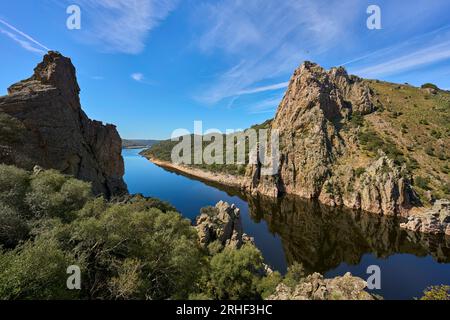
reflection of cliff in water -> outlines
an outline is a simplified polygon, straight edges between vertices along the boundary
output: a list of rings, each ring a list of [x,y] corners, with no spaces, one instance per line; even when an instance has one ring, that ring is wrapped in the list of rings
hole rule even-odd
[[[306,271],[324,273],[337,267],[344,262],[351,265],[357,265],[365,254],[373,254],[380,259],[398,253],[406,253],[421,256],[431,255],[437,261],[443,263],[450,263],[450,237],[435,237],[419,233],[410,232],[399,228],[399,221],[394,218],[346,209],[334,208],[312,201],[289,195],[279,199],[244,194],[239,190],[201,179],[183,172],[163,168],[164,170],[196,180],[223,191],[232,196],[236,196],[248,202],[251,218],[257,222],[263,220],[267,222],[270,233],[280,235],[288,266],[295,262],[302,263]]]
[[[422,256],[431,255],[439,262],[450,262],[450,238],[439,238],[408,232],[399,228],[398,223],[395,219],[362,212],[327,207],[318,203],[293,197],[286,197],[276,200],[264,197],[247,196],[251,217],[257,221],[262,219],[266,221],[271,232],[281,236],[288,266],[294,262],[302,263],[307,271],[325,272],[335,268],[343,262],[353,265],[358,264],[364,254],[371,253],[380,258],[386,257],[396,253],[407,253]]]

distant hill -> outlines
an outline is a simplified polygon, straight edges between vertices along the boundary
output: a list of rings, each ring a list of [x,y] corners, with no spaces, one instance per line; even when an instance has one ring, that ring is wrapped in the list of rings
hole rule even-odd
[[[132,140],[122,139],[122,147],[126,149],[129,149],[144,148],[144,147],[148,148],[161,141],[156,140],[146,140],[140,139]]]

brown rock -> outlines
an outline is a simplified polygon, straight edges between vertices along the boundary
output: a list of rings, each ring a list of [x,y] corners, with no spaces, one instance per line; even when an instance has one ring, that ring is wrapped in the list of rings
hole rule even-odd
[[[0,140],[0,163],[12,164],[30,170],[36,165],[46,169],[55,169],[83,180],[92,182],[94,194],[103,194],[107,197],[126,193],[127,189],[123,180],[124,166],[121,154],[121,139],[114,125],[104,125],[100,122],[90,120],[81,108],[79,96],[80,91],[76,78],[76,71],[70,60],[57,52],[50,51],[39,65],[35,68],[33,76],[8,88],[8,95],[0,98],[0,119],[6,123],[16,135]]]
[[[348,273],[341,277],[336,277],[332,279],[324,279],[322,275],[315,273],[303,279],[295,288],[291,288],[281,283],[277,288],[275,293],[268,298],[268,300],[372,300],[376,299],[372,295],[365,291],[366,283],[362,278],[354,277],[349,273]]]
[[[357,135],[353,133],[345,134],[341,129],[354,114],[369,114],[375,110],[371,90],[365,81],[357,77],[348,75],[344,68],[334,68],[328,71],[311,62],[305,62],[293,75],[286,93],[278,109],[271,126],[272,131],[277,130],[280,136],[279,172],[272,176],[261,176],[261,165],[250,166],[246,173],[247,181],[243,188],[248,191],[274,197],[284,194],[290,194],[309,199],[313,198],[331,206],[343,206],[388,215],[406,214],[414,198],[407,175],[402,168],[397,166],[382,153],[367,169],[367,173],[361,177],[355,175],[352,161],[341,161],[351,154],[352,150],[358,149]]]
[[[240,215],[240,211],[234,204],[230,205],[225,202],[221,201],[214,207],[204,208],[202,213],[197,217],[195,227],[197,230],[200,244],[205,248],[214,241],[219,241],[224,247],[240,248],[245,243],[253,243],[253,239],[243,232],[242,224]]]

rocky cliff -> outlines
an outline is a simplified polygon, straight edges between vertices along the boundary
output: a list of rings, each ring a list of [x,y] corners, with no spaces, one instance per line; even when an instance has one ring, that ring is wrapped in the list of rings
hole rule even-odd
[[[52,168],[86,181],[92,182],[94,194],[103,194],[107,197],[125,193],[127,189],[122,178],[124,174],[124,165],[121,153],[121,139],[114,125],[104,125],[100,122],[91,120],[86,115],[81,108],[79,96],[80,89],[77,82],[75,69],[70,60],[59,53],[50,51],[35,69],[33,75],[29,78],[13,85],[8,90],[8,95],[0,98],[0,162],[14,165],[30,170],[36,165],[48,169]]]
[[[311,199],[317,199],[326,204],[334,206],[344,205],[348,207],[386,215],[406,214],[411,207],[414,200],[414,195],[410,187],[410,178],[404,169],[389,158],[381,151],[371,158],[363,155],[357,135],[362,128],[352,125],[352,119],[373,113],[376,109],[376,100],[371,89],[366,82],[357,77],[348,75],[344,68],[334,68],[328,71],[314,63],[306,62],[294,74],[284,97],[271,124],[270,130],[278,130],[280,137],[280,164],[278,173],[274,176],[260,176],[260,166],[251,166],[247,171],[248,183],[245,187],[252,192],[256,192],[271,196],[277,196],[281,194],[291,194]],[[360,166],[365,169],[360,171],[355,170]]]

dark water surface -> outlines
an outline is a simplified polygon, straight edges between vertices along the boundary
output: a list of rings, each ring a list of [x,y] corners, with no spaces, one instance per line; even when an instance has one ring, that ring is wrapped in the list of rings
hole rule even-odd
[[[313,202],[291,197],[275,200],[258,197],[250,197],[233,190],[204,183],[160,168],[139,155],[140,150],[123,150],[126,170],[125,179],[131,193],[140,193],[170,202],[187,218],[194,219],[199,213],[200,208],[215,204],[221,200],[234,203],[241,209],[244,231],[255,239],[256,244],[263,254],[267,263],[280,272],[284,273],[289,265],[295,262],[302,263],[306,270],[323,273],[328,278],[348,272],[365,279],[369,276],[366,272],[368,265],[378,265],[381,269],[381,290],[372,290],[386,299],[410,299],[421,296],[422,291],[430,285],[450,284],[450,238],[445,239],[416,234],[399,229],[395,220],[370,214],[329,208]]]

